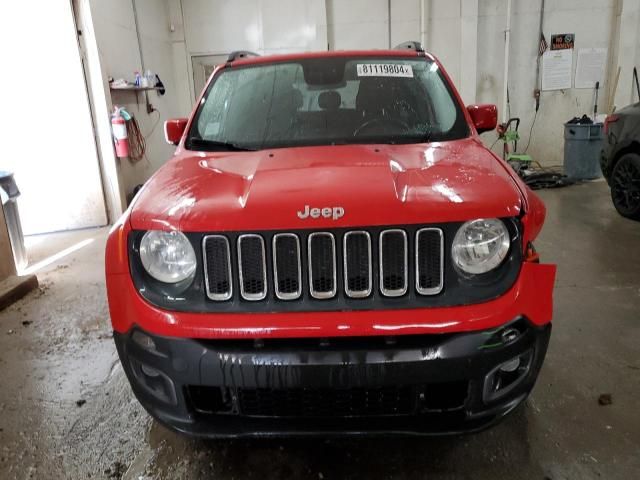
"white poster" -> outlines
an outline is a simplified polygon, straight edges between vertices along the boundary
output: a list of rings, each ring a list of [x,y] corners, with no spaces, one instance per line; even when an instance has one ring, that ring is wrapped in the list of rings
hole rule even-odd
[[[561,50],[555,50],[544,52],[542,60],[542,90],[552,90],[569,89],[572,85],[572,75],[573,49],[565,49]]]
[[[577,62],[575,80],[575,88],[594,88],[596,83],[599,82],[601,88],[603,83],[607,56],[607,48],[586,48],[578,50]]]

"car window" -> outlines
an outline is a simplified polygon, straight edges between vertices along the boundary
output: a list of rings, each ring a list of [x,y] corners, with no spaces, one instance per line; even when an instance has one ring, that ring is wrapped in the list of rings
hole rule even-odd
[[[326,57],[279,63],[224,68],[214,78],[201,102],[187,141],[197,141],[197,149],[206,148],[209,141],[212,148],[222,148],[226,145],[254,149],[328,144],[371,143],[411,143],[462,138],[470,134],[460,107],[436,63],[424,58],[356,58]]]

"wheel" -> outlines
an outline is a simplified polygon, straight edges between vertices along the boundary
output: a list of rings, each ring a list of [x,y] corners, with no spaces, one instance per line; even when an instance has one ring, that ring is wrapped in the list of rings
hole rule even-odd
[[[613,204],[616,209],[622,216],[636,220],[640,220],[640,155],[633,153],[629,153],[621,157],[615,165],[611,178],[611,193]]]

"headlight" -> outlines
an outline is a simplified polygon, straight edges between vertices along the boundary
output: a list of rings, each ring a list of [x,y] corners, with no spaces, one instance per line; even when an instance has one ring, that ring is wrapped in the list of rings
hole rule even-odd
[[[506,256],[509,250],[510,240],[508,230],[502,221],[498,219],[479,219],[464,223],[459,229],[454,238],[452,249],[452,256],[455,265],[464,272],[471,274],[480,274],[485,273],[497,267]]]
[[[193,275],[197,265],[195,253],[191,244],[183,233],[175,231],[168,232],[152,230],[145,233],[140,244],[140,257],[143,267],[152,277],[161,282],[168,283],[175,283],[185,280]]]

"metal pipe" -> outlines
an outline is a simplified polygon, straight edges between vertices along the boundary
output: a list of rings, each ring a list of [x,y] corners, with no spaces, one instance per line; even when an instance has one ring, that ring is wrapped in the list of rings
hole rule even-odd
[[[503,89],[502,115],[503,123],[505,123],[508,119],[508,83],[509,63],[510,41],[511,12],[512,0],[507,0],[506,26],[505,35],[504,62]]]
[[[388,0],[388,6],[387,4],[388,10],[388,48],[391,49],[392,47],[392,43],[391,34],[392,30],[391,21],[391,0]]]
[[[141,38],[139,28],[138,17],[136,5],[136,0],[132,0],[132,5],[134,22],[136,33],[139,52],[141,64],[141,74],[144,74],[145,68]]]
[[[539,24],[539,28],[538,45],[539,47],[543,32],[543,24],[545,5],[545,0],[541,0],[541,6]],[[535,88],[541,89],[540,72],[541,55],[539,51],[538,52],[536,66]]]
[[[420,42],[423,48],[426,49],[426,33],[427,13],[426,0],[421,0],[420,3]]]

